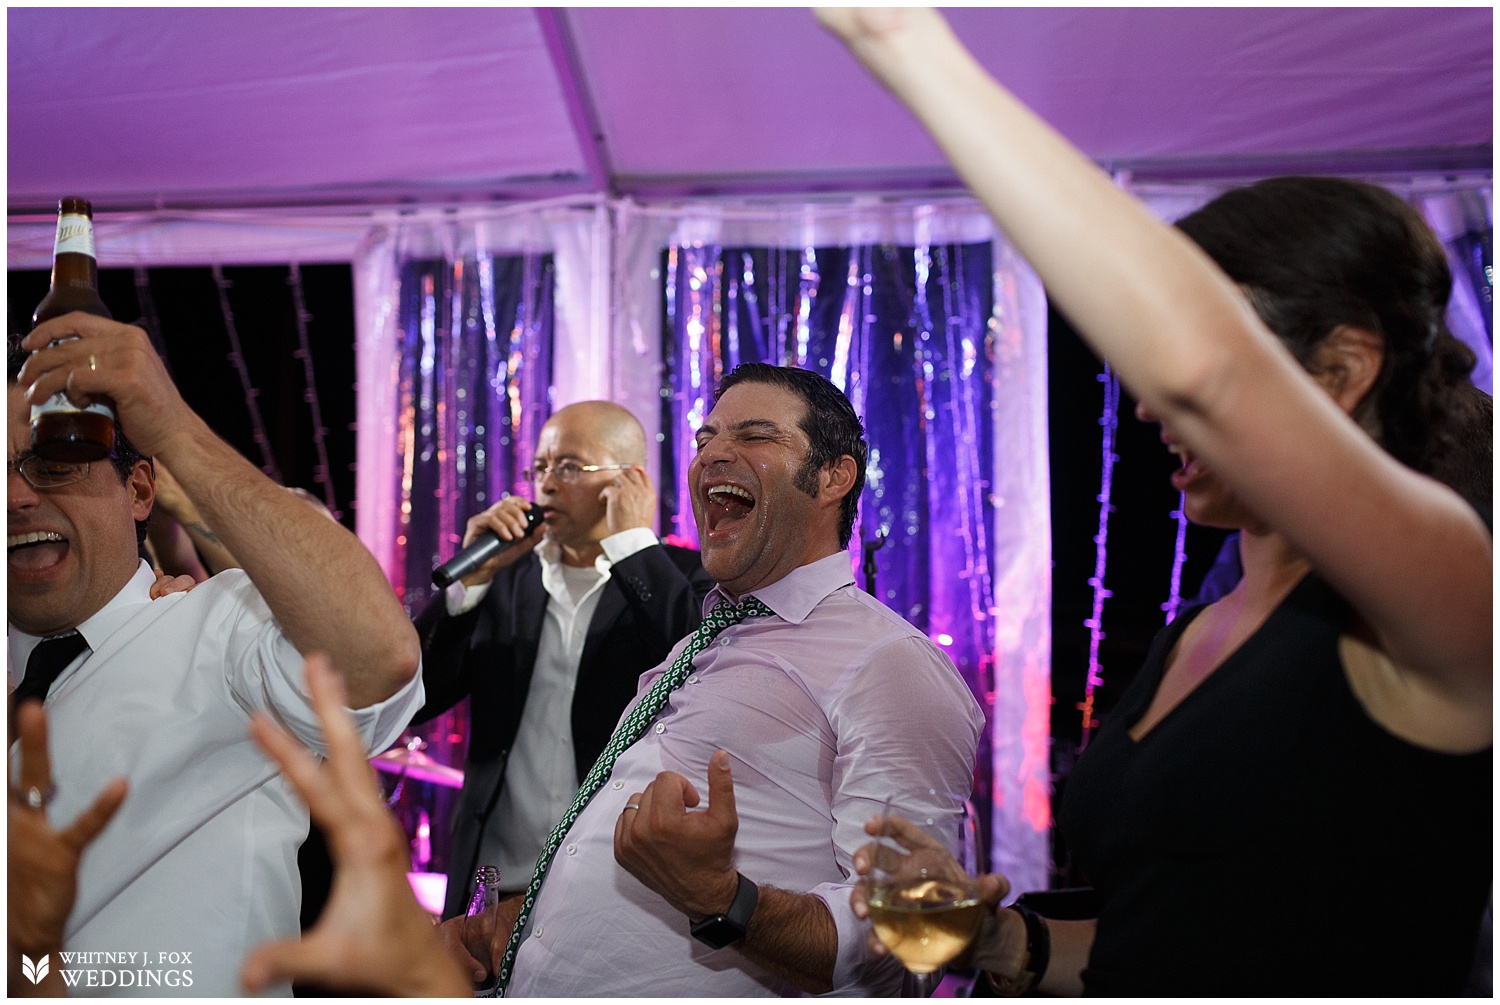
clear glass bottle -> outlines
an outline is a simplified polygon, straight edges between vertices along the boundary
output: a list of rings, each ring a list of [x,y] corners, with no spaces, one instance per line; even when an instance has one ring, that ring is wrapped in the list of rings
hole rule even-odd
[[[500,872],[496,866],[484,865],[475,870],[474,891],[466,911],[467,918],[475,918],[485,914],[498,904]],[[475,997],[491,997],[498,978],[493,976],[476,988]]]
[[[489,865],[483,865],[476,870],[473,895],[466,911],[467,917],[475,917],[483,914],[498,903],[499,886],[499,868]]]
[[[97,265],[94,248],[91,204],[85,199],[71,197],[60,200],[50,290],[34,311],[33,325],[77,310],[106,318],[113,317],[99,295]],[[80,409],[60,393],[31,408],[31,450],[45,458],[62,461],[91,461],[105,458],[114,448],[115,416],[108,404],[94,403]]]

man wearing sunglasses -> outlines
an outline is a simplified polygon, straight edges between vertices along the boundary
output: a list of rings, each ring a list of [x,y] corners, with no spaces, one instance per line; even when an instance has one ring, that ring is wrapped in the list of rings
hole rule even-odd
[[[82,812],[111,777],[124,776],[130,788],[122,807],[83,858],[76,901],[61,938],[71,952],[108,954],[128,948],[176,964],[170,979],[156,970],[155,994],[236,995],[243,954],[263,940],[296,935],[300,889],[294,854],[308,829],[308,814],[247,734],[252,713],[266,711],[317,750],[323,742],[301,672],[303,653],[331,653],[368,750],[392,743],[421,700],[418,641],[379,566],[353,535],[285,492],[213,433],[181,398],[142,329],[76,312],[41,324],[11,354],[8,370],[8,638],[13,701],[43,699],[49,720],[52,785],[23,793],[26,808],[62,826]],[[155,497],[152,455],[170,465],[188,496],[243,566],[160,601],[148,597],[155,576],[137,552]],[[90,463],[57,463],[30,452],[28,406],[63,390],[77,403],[108,398],[118,417],[114,456]],[[129,986],[118,972],[92,975],[100,988]],[[35,959],[62,945],[23,948]]]
[[[478,864],[498,867],[502,891],[524,890],[548,834],[568,807],[578,786],[605,746],[624,708],[636,693],[638,675],[660,663],[675,642],[698,627],[703,599],[714,585],[702,568],[697,552],[660,543],[651,529],[658,498],[645,468],[646,440],[639,422],[621,406],[603,400],[569,404],[551,417],[539,435],[532,470],[533,494],[544,520],[528,535],[526,518],[531,502],[510,496],[468,521],[463,545],[488,530],[516,543],[435,598],[415,620],[422,642],[427,703],[414,721],[427,721],[469,696],[471,727],[464,783],[453,825],[444,918],[464,914]]]

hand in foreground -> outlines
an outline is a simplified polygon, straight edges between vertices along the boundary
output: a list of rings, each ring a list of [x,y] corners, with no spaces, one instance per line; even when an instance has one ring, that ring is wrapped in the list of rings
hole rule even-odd
[[[858,919],[868,918],[869,874],[877,868],[898,877],[920,873],[923,877],[960,879],[968,876],[946,847],[916,825],[900,817],[876,815],[867,822],[864,830],[873,836],[890,838],[907,853],[877,841],[860,847],[852,857],[856,873],[862,878],[851,893],[851,907]],[[968,948],[953,961],[956,966],[1003,970],[984,965],[992,943],[1001,935],[1010,935],[1009,928],[996,918],[996,908],[1010,890],[1010,883],[1000,874],[986,874],[974,879],[981,901],[991,909],[985,914],[978,933]],[[890,952],[871,930],[867,937],[867,946],[876,957],[885,956]],[[1007,937],[998,948],[1009,952],[1012,948]],[[1020,936],[1024,947],[1024,925]]]
[[[852,54],[883,83],[904,100],[906,88],[899,85],[910,80],[911,74],[924,72],[923,59],[911,60],[913,56],[952,58],[953,51],[964,52],[942,15],[932,8],[816,8],[815,13],[823,27],[845,44]]]
[[[11,993],[48,993],[54,988],[46,981],[39,984],[19,980],[15,969],[22,953],[35,961],[62,948],[65,923],[76,898],[78,868],[82,853],[112,818],[126,795],[127,783],[118,777],[107,784],[95,801],[66,828],[56,830],[46,818],[44,806],[52,790],[48,751],[46,716],[40,701],[27,701],[17,710],[16,719],[20,755],[19,786],[8,786],[8,940],[12,974],[8,985]]]
[[[650,528],[657,511],[657,494],[650,478],[643,467],[638,465],[617,472],[615,477],[600,491],[600,499],[606,503],[606,528],[611,535],[635,528]]]
[[[465,586],[472,587],[490,582],[497,573],[522,558],[540,543],[546,526],[541,523],[529,536],[526,531],[527,516],[531,502],[518,496],[508,496],[484,511],[470,518],[467,522],[462,544],[466,548],[484,531],[493,531],[504,541],[518,542],[513,547],[509,547],[462,579]]]
[[[703,811],[692,811],[701,802],[698,792],[684,777],[673,772],[663,772],[642,792],[630,796],[616,823],[614,841],[616,861],[693,922],[729,910],[738,889],[738,877],[732,858],[738,823],[729,756],[723,749],[713,753],[708,766],[708,804]]]
[[[826,29],[847,43],[852,44],[862,39],[877,37],[901,28],[914,11],[888,7],[866,8],[842,7],[814,8],[815,16]]]
[[[160,455],[176,437],[193,436],[201,425],[184,402],[143,329],[96,316],[75,312],[41,323],[24,338],[20,347],[32,351],[18,377],[29,404],[39,404],[54,393],[65,392],[76,405],[99,399],[112,399],[122,428],[144,456]]]
[[[408,885],[409,857],[404,834],[384,806],[360,738],[346,709],[344,685],[322,654],[313,654],[305,660],[307,685],[324,734],[329,757],[323,765],[262,713],[251,722],[251,734],[281,769],[327,835],[335,870],[329,901],[317,924],[300,938],[266,943],[249,953],[242,972],[242,983],[253,994],[278,981],[302,980],[326,986],[406,996],[471,996],[471,985],[452,961]]]
[[[187,575],[172,576],[164,571],[158,571],[156,580],[149,589],[149,598],[155,600],[176,593],[185,593],[190,591],[197,585],[197,581],[191,576]]]

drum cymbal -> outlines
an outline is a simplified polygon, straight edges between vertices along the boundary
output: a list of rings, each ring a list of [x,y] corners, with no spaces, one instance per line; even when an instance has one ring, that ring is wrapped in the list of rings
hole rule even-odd
[[[462,788],[464,775],[462,771],[439,763],[421,751],[397,746],[371,759],[373,765],[379,771],[448,787]]]

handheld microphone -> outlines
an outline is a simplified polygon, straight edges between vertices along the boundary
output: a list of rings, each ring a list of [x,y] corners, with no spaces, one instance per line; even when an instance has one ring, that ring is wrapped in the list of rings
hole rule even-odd
[[[448,561],[433,570],[433,582],[436,586],[444,588],[467,575],[517,542],[517,540],[503,540],[493,531],[484,531],[468,546]],[[525,537],[529,537],[542,522],[545,514],[541,508],[533,504],[527,509]]]

